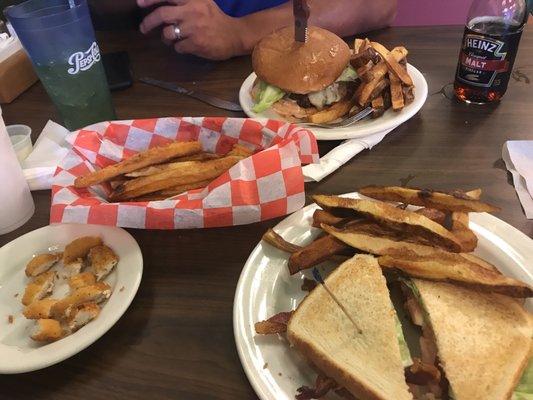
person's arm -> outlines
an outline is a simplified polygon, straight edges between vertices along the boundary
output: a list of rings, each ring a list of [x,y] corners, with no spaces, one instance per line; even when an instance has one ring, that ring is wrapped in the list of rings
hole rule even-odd
[[[349,36],[368,31],[385,27],[391,24],[396,15],[397,7],[397,0],[337,0],[333,2],[329,0],[308,0],[308,4],[311,10],[309,24],[321,27],[331,31],[341,36]],[[277,7],[254,13],[239,19],[238,23],[241,28],[242,54],[248,54],[260,39],[275,30],[293,23],[292,2],[288,2]]]
[[[163,39],[167,44],[172,44],[177,52],[193,54],[210,59],[225,59],[239,55],[249,54],[259,40],[277,29],[293,24],[292,2],[258,12],[239,18],[232,17],[224,13],[213,0],[137,0],[137,4],[143,8],[159,6],[145,17],[140,26],[141,32],[145,34],[161,26]],[[386,26],[392,22],[396,13],[396,0],[328,0],[307,0],[311,10],[310,24],[322,27],[343,36],[351,35]]]

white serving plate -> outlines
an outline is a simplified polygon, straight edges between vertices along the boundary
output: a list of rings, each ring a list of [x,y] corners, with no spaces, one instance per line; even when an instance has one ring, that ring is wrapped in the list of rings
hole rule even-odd
[[[37,370],[58,363],[88,347],[110,329],[124,313],[132,301],[138,289],[142,277],[143,261],[140,249],[133,237],[123,229],[108,226],[77,224],[57,224],[44,227],[28,233],[16,239],[0,248],[0,374],[7,374],[27,372]],[[100,315],[94,320],[73,334],[53,343],[45,344],[34,342],[30,337],[35,322],[23,318],[22,312],[24,307],[20,302],[28,280],[25,275],[25,266],[33,255],[49,251],[62,251],[66,245],[75,238],[89,235],[100,236],[106,245],[110,246],[121,259],[113,271],[105,280],[113,289],[112,295],[103,306]],[[57,295],[66,294],[67,288],[65,283],[63,288],[59,287]],[[8,323],[8,315],[13,315],[15,321],[11,324]]]
[[[254,323],[266,319],[279,312],[294,310],[307,293],[300,289],[304,275],[311,279],[309,272],[289,276],[287,265],[288,254],[261,241],[251,253],[242,271],[235,294],[233,319],[236,344],[241,362],[249,380],[259,397],[264,400],[294,399],[297,388],[303,385],[313,386],[316,374],[296,351],[290,348],[282,335],[255,335]],[[522,280],[529,284],[533,284],[533,240],[500,219],[485,213],[470,213],[470,227],[480,239],[475,253],[498,267],[503,274]],[[313,213],[318,207],[315,203],[287,217],[273,229],[291,243],[302,245],[308,243],[318,234],[319,230],[311,227]],[[529,310],[533,309],[533,300],[529,299],[525,302]],[[355,193],[350,193],[347,197],[360,197]],[[339,398],[333,394],[324,398]]]
[[[365,137],[374,134],[394,129],[414,116],[422,107],[426,100],[428,92],[428,85],[422,73],[412,65],[408,64],[407,68],[415,86],[414,92],[415,98],[413,102],[397,113],[391,109],[385,112],[383,116],[375,119],[365,119],[351,126],[343,128],[326,129],[313,127],[308,127],[315,135],[318,140],[340,140]],[[239,100],[244,112],[251,118],[268,118],[273,119],[282,120],[284,119],[272,110],[267,110],[262,113],[256,113],[252,111],[254,103],[250,93],[251,89],[256,78],[256,74],[252,72],[243,83],[240,89],[239,96]]]

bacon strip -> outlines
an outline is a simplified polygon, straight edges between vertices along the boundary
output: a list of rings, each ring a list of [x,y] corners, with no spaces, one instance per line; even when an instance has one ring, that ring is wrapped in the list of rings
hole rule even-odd
[[[255,323],[254,327],[257,334],[275,334],[282,333],[286,332],[287,325],[294,311],[288,312],[281,312],[275,315],[264,321],[260,321]]]
[[[426,385],[432,382],[436,383],[440,382],[441,378],[441,373],[435,365],[429,364],[424,362],[418,358],[413,358],[413,364],[408,368],[406,368],[405,373],[407,383],[411,383],[417,385]]]
[[[298,394],[295,395],[296,400],[304,400],[319,399],[326,395],[330,390],[333,390],[338,387],[338,384],[332,379],[321,374],[319,374],[316,379],[315,383],[315,387],[311,388],[306,386],[303,386],[297,389]]]

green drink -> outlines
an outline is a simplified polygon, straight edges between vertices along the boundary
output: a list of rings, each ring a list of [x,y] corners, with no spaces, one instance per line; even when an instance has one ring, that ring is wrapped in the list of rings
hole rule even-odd
[[[86,71],[80,71],[76,74],[66,76],[65,72],[72,67],[66,63],[57,64],[53,63],[45,65],[35,64],[35,69],[42,82],[55,105],[66,127],[71,130],[83,127],[99,121],[112,120],[116,118],[104,73],[102,63],[99,62]]]
[[[87,5],[86,0],[29,0],[19,5],[8,8],[6,14],[32,61],[37,74],[59,113],[66,127],[72,131],[97,122],[116,119],[107,82]]]

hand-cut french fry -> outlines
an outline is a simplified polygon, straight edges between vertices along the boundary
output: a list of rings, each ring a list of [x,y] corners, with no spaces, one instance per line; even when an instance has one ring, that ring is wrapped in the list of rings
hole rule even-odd
[[[363,82],[368,82],[372,81],[374,75],[367,73],[374,67],[374,63],[372,61],[368,61],[368,63],[356,69],[357,76],[359,76]]]
[[[130,201],[134,202],[157,201],[164,200],[172,198],[189,190],[204,188],[214,180],[212,179],[196,182],[190,184],[180,185],[152,193],[130,199]]]
[[[343,116],[348,113],[354,104],[354,101],[350,99],[351,100],[342,100],[314,114],[309,117],[309,122],[314,123],[320,124],[330,122],[335,120]]]
[[[413,86],[405,87],[406,86],[402,87],[403,96],[404,100],[404,104],[407,105],[411,104],[414,100],[415,96],[414,95],[413,89],[414,87]]]
[[[428,256],[412,256],[414,255],[400,257],[394,256],[384,256],[377,258],[381,267],[398,269],[406,274],[413,277],[437,281],[448,281],[481,290],[499,293],[513,297],[533,297],[533,290],[526,284],[517,280],[489,270],[483,267],[457,255],[449,257],[438,253]]]
[[[207,153],[199,153],[195,155],[180,158],[167,163],[153,165],[125,174],[126,177],[131,178],[136,178],[140,177],[154,175],[166,171],[181,167],[183,162],[194,161],[205,161],[222,158],[221,156],[211,153]],[[127,181],[126,178],[123,182]]]
[[[75,180],[75,187],[80,188],[91,186],[112,179],[116,177],[156,163],[161,163],[177,157],[191,155],[201,151],[201,144],[197,141],[189,142],[174,142],[164,146],[152,148],[146,151],[137,154],[118,163],[101,169],[80,177]]]
[[[374,49],[380,54],[387,64],[390,71],[400,79],[405,85],[410,86],[414,86],[413,82],[411,78],[407,72],[399,63],[395,56],[390,52],[382,45],[376,42],[372,42],[371,44]]]
[[[172,197],[187,191],[197,189],[203,188],[210,184],[214,179],[208,179],[206,180],[200,181],[182,185],[178,185],[162,190],[158,192],[160,195],[167,196],[166,198]]]
[[[336,196],[316,195],[312,198],[318,205],[327,210],[331,208],[339,208],[351,210],[357,215],[362,215],[376,221],[393,229],[403,232],[407,232],[425,239],[436,246],[455,252],[460,252],[461,248],[460,243],[455,236],[441,225],[424,216],[411,211],[400,209],[390,204],[368,200],[347,198]]]
[[[354,53],[356,54],[360,53],[365,43],[365,41],[364,39],[356,38],[354,42]]]
[[[390,89],[392,105],[393,110],[397,111],[402,109],[405,105],[401,83],[397,76],[392,73],[388,74],[390,82]]]
[[[385,109],[384,106],[384,100],[382,95],[379,95],[373,99],[371,103],[374,110],[373,115],[373,117],[380,116],[382,115]]]
[[[168,199],[168,196],[159,194],[157,192],[155,193],[150,193],[143,196],[136,197],[131,199],[128,199],[129,202],[143,202],[160,201]]]
[[[372,91],[368,100],[373,101],[376,97],[381,96],[381,94],[385,89],[389,87],[390,83],[391,82],[387,79],[385,78],[378,82]]]
[[[389,70],[387,65],[385,61],[378,61],[374,67],[367,72],[367,80],[370,81],[375,79],[379,80],[386,75]],[[408,51],[404,48],[400,47],[395,49],[391,53],[395,60],[399,62],[404,61]]]
[[[440,210],[424,207],[417,210],[415,210],[415,213],[423,215],[432,220],[438,223],[443,226],[446,220],[446,214]]]
[[[187,156],[179,157],[172,160],[170,161],[174,162],[195,161],[205,161],[220,158],[224,156],[218,154],[206,152],[200,152],[200,153]]]
[[[351,248],[348,245],[330,235],[326,235],[317,239],[307,246],[304,247],[300,250],[291,254],[288,265],[290,274],[294,274],[301,270],[309,268],[329,259],[334,255],[345,253]]]
[[[395,255],[400,256],[404,254],[427,255],[433,254],[437,249],[429,245],[414,242],[415,238],[406,235],[402,235],[397,232],[382,230],[375,224],[370,225],[364,223],[351,226],[348,228],[338,228],[328,225],[322,224],[322,229],[331,235],[357,250],[377,255]]]
[[[482,193],[482,189],[480,188],[476,188],[478,189],[475,189],[465,192],[466,196],[474,200],[480,200],[481,195]]]
[[[369,63],[369,62],[373,64],[378,62],[381,58],[379,54],[371,47],[367,47],[364,51],[354,54],[350,58],[350,63],[356,70],[361,67]]]
[[[250,149],[244,146],[239,144],[235,144],[233,148],[227,155],[228,156],[240,156],[244,158],[246,158],[254,154],[253,150]]]
[[[293,253],[298,251],[302,249],[302,247],[291,243],[285,240],[278,234],[272,229],[268,229],[266,233],[263,235],[262,240],[263,240],[271,245],[276,248],[289,253]]]
[[[360,89],[356,93],[356,98],[358,103],[361,107],[365,107],[372,99],[372,95],[376,87],[383,79],[379,80],[375,79],[371,81],[360,85]]]
[[[451,216],[452,224],[451,231],[459,240],[461,244],[462,252],[470,252],[474,251],[477,246],[478,239],[474,232],[469,228],[469,217],[467,213],[461,212],[453,212]]]
[[[328,212],[317,208],[313,215],[313,219],[312,226],[315,227],[320,228],[321,224],[325,224],[334,226],[338,226],[350,220],[346,218],[342,218],[335,216]]]
[[[444,211],[479,212],[491,212],[498,211],[499,208],[477,200],[460,191],[455,191],[451,193],[447,193],[423,189],[419,189],[395,186],[386,187],[378,186],[367,186],[359,190],[360,194],[382,201],[392,201],[438,209]]]
[[[471,253],[461,253],[461,256],[469,261],[477,264],[481,266],[482,267],[494,272],[501,274],[501,273],[495,266],[484,260],[479,257],[478,257]]]
[[[179,185],[184,185],[215,178],[219,176],[243,158],[236,156],[228,156],[223,158],[203,162],[193,161],[179,163],[180,167],[154,175],[137,178],[129,181],[118,187],[109,197],[113,200],[126,200],[142,196],[149,193],[153,193],[158,191]]]

